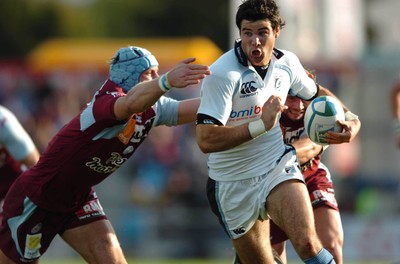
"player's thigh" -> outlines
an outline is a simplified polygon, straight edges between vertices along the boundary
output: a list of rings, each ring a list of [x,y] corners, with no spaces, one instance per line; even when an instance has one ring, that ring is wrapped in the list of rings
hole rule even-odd
[[[316,230],[319,237],[324,246],[328,248],[334,244],[334,246],[342,246],[343,242],[343,229],[340,215],[339,211],[336,210],[328,206],[321,206],[314,209],[314,214]]]
[[[114,230],[109,220],[103,219],[73,228],[67,230],[61,235],[62,239],[78,252],[88,263],[126,263],[118,240]]]
[[[249,263],[253,264],[264,263],[273,263],[273,258],[271,246],[269,239],[269,220],[263,221],[258,220],[252,227],[251,229],[239,238],[232,240],[234,247],[242,262],[246,264]]]
[[[314,228],[314,221],[311,204],[309,200],[309,196],[305,184],[297,180],[288,180],[277,185],[271,192],[267,199],[267,211],[275,223],[285,231],[289,238],[297,238],[301,240],[308,236],[316,235]]]

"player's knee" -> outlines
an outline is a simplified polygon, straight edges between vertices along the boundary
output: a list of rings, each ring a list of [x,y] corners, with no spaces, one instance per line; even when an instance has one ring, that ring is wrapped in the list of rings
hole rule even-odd
[[[323,237],[321,241],[324,247],[333,254],[338,251],[342,251],[343,243],[343,237],[339,234],[332,234],[331,236],[324,238]]]
[[[313,239],[310,237],[297,237],[299,238],[291,239],[291,241],[299,256],[304,259],[314,256],[321,250],[322,246],[318,240],[319,239]]]

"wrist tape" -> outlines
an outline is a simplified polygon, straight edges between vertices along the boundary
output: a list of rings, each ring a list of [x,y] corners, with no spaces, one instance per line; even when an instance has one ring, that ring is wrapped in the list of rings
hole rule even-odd
[[[248,125],[248,127],[250,134],[253,139],[257,137],[266,132],[267,132],[263,121],[260,119],[258,119],[258,120],[250,122]]]
[[[352,111],[347,111],[345,114],[345,121],[349,121],[353,120],[358,119],[358,116],[351,112]]]
[[[169,82],[168,77],[168,72],[164,74],[159,77],[158,82],[159,88],[164,92],[166,92],[172,88],[172,87]]]

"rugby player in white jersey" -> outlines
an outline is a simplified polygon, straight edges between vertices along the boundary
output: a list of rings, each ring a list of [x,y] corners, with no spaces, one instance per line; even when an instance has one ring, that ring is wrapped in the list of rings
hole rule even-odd
[[[236,24],[239,28],[240,38],[233,49],[222,55],[211,67],[213,74],[203,81],[201,93],[201,102],[197,116],[196,138],[200,149],[205,153],[209,153],[208,163],[209,175],[207,189],[210,206],[230,238],[236,251],[244,264],[274,263],[269,236],[269,217],[286,232],[301,260],[308,264],[335,263],[333,257],[322,245],[315,230],[313,214],[306,186],[298,164],[295,151],[292,146],[284,144],[278,120],[281,112],[285,109],[284,103],[288,93],[309,101],[320,95],[334,95],[327,90],[320,88],[306,73],[296,55],[291,52],[275,48],[275,41],[279,36],[284,23],[280,16],[278,7],[274,0],[246,0],[239,6],[236,16]],[[344,131],[338,133],[328,132],[326,136],[328,143],[337,144],[351,141],[360,130],[360,120],[345,107],[347,121],[340,121]]]
[[[0,225],[1,223],[1,216],[2,208],[5,196],[8,190],[17,177],[25,170],[35,164],[39,158],[39,152],[33,141],[27,132],[23,127],[15,115],[7,108],[3,106],[0,106]]]

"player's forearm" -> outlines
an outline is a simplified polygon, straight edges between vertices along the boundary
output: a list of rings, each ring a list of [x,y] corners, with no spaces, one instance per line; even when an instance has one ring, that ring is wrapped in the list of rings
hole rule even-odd
[[[192,99],[184,100],[179,103],[178,118],[178,123],[179,125],[196,121],[197,111],[200,104],[200,98],[196,98]]]
[[[322,146],[314,143],[309,139],[307,138],[300,138],[300,139],[293,143],[291,144],[295,147],[296,151],[296,154],[300,164],[303,164],[314,158],[316,156],[320,154],[322,150]]]
[[[233,148],[250,140],[252,140],[247,123],[241,126],[231,127],[227,126],[207,125],[199,124],[196,128],[196,138],[199,146],[202,152],[207,153],[217,152],[227,150]]]
[[[134,88],[129,91],[126,96],[119,98],[115,104],[115,114],[118,119],[124,119],[136,113],[140,113],[146,110],[157,102],[157,100],[165,93],[159,87],[158,83],[158,79],[138,83]]]

